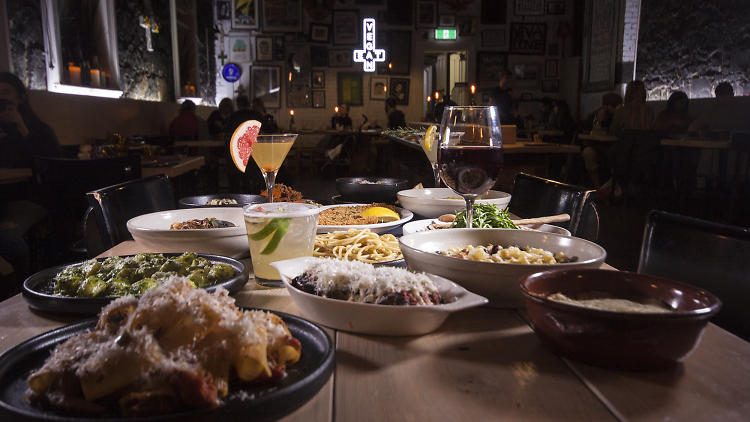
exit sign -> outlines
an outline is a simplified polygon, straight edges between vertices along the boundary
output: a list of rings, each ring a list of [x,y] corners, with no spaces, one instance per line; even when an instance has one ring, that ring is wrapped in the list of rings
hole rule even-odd
[[[455,40],[456,38],[456,29],[436,29],[435,32],[435,39],[438,40]]]

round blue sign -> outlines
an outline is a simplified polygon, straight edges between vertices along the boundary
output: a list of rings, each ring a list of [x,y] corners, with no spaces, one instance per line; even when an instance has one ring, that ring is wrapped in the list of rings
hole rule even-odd
[[[233,63],[229,63],[224,66],[222,72],[223,78],[228,82],[233,83],[239,80],[242,72],[239,66]]]

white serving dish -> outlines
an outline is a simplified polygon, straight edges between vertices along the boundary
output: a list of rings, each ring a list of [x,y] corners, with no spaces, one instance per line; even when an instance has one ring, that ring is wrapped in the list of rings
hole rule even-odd
[[[465,209],[465,200],[458,194],[447,188],[429,188],[425,189],[412,189],[400,191],[397,194],[399,204],[404,208],[414,213],[426,218],[437,218],[442,215],[447,214],[452,214]],[[497,206],[501,209],[505,209],[510,201],[511,195],[505,192],[491,190],[477,199],[474,203],[487,204],[493,204]]]
[[[188,252],[206,253],[237,258],[244,258],[249,256],[249,249],[242,208],[222,207],[196,208],[179,209],[156,212],[135,217],[127,221],[127,228],[135,240],[152,252]],[[174,230],[169,229],[172,223],[196,219],[202,219],[212,217],[231,222],[237,227],[208,229]]]
[[[409,268],[416,271],[427,271],[450,279],[467,289],[488,299],[489,306],[504,308],[522,308],[526,305],[519,289],[519,279],[524,275],[553,269],[590,268],[599,268],[604,262],[607,253],[601,246],[586,240],[570,236],[541,232],[506,229],[472,229],[460,228],[416,233],[405,235],[399,239],[400,247]],[[578,261],[569,263],[541,265],[508,264],[474,261],[440,255],[433,253],[455,247],[487,245],[498,244],[502,246],[517,245],[521,247],[530,246],[553,252],[564,252],[569,258],[578,257]]]
[[[442,223],[436,219],[425,219],[423,220],[418,220],[407,223],[402,227],[403,235],[427,231],[427,226],[433,223]],[[570,236],[570,232],[563,228],[549,224],[537,224],[535,225],[524,225],[524,227],[542,232],[552,233]]]
[[[470,292],[447,279],[431,274],[427,274],[436,284],[442,296],[447,300],[455,300],[450,303],[439,305],[413,306],[397,306],[357,303],[321,297],[301,291],[291,285],[292,279],[302,273],[310,261],[321,258],[303,257],[271,263],[271,265],[278,270],[285,285],[302,316],[312,321],[334,329],[365,334],[396,336],[406,336],[427,334],[437,329],[444,321],[450,313],[469,308],[487,304],[487,299]]]
[[[346,231],[353,228],[361,230],[362,229],[367,228],[374,233],[384,233],[392,230],[404,224],[412,219],[414,214],[410,211],[405,209],[396,207],[395,212],[401,216],[400,220],[385,223],[381,223],[366,225],[317,225],[317,234],[333,232],[334,231]],[[326,208],[359,206],[366,205],[369,204],[336,204],[338,205],[323,206],[321,212]]]

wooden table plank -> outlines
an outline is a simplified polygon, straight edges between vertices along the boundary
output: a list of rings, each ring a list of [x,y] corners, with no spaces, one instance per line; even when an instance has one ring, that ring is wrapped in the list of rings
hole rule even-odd
[[[513,311],[479,308],[455,313],[434,333],[419,337],[390,337],[368,336],[338,332],[338,355],[335,396],[335,420],[340,421],[516,421],[520,420],[539,421],[601,421],[616,420],[555,355],[543,348],[529,327]]]
[[[11,183],[22,182],[27,180],[32,177],[32,168],[0,168],[0,184],[6,184]]]
[[[577,136],[579,139],[593,141],[608,143],[613,143],[619,139],[615,136],[603,134],[602,135],[584,134],[578,134]]]
[[[193,157],[181,157],[179,163],[168,167],[142,167],[142,177],[148,177],[159,174],[165,174],[171,178],[181,175],[189,171],[198,169],[205,164],[205,157],[201,156],[197,156]]]
[[[676,139],[662,139],[660,143],[663,146],[668,146],[692,148],[717,149],[730,149],[731,141],[727,140],[723,141],[713,140],[694,140],[686,139],[682,140]]]

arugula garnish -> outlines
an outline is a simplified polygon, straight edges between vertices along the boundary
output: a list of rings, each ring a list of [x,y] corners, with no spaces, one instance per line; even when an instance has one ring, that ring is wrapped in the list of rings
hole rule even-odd
[[[496,228],[521,229],[514,224],[510,218],[508,211],[500,208],[493,204],[474,204],[473,228]],[[451,228],[466,228],[466,210],[456,213],[456,218]]]

